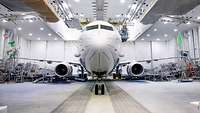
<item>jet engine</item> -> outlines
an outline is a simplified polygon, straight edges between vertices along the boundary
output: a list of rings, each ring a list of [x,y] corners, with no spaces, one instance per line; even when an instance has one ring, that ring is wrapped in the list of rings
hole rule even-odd
[[[144,73],[144,69],[142,65],[138,63],[131,63],[133,64],[129,64],[127,67],[127,71],[128,75],[135,76],[139,76],[143,74]]]
[[[71,65],[62,63],[60,64],[58,64],[55,68],[55,72],[57,76],[64,77],[71,75],[73,70]]]

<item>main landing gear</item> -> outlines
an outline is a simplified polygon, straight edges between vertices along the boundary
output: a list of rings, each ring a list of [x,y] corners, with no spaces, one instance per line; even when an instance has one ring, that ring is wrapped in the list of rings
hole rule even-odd
[[[105,93],[105,86],[102,82],[102,84],[95,84],[95,95],[99,95],[99,91],[101,95],[104,95]]]

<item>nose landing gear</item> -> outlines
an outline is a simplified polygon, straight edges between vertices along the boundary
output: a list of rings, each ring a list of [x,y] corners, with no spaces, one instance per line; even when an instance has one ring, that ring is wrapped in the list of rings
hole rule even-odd
[[[95,87],[95,95],[99,95],[99,91],[101,95],[104,95],[105,93],[105,87],[104,83],[100,84],[96,84]]]

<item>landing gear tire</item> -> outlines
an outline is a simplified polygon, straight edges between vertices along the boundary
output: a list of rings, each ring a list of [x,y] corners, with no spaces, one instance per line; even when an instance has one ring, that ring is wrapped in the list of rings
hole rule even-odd
[[[113,79],[115,80],[116,79],[116,75],[114,73],[113,75]]]
[[[101,95],[104,95],[105,93],[105,87],[103,83],[101,86]]]
[[[118,79],[122,80],[121,79],[122,77],[121,78],[121,74],[118,74]]]
[[[96,84],[95,87],[95,95],[98,95],[98,84]]]

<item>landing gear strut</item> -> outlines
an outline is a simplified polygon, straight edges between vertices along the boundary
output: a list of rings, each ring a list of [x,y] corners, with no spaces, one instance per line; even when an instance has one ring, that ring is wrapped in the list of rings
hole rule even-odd
[[[98,89],[99,85],[97,83],[95,86],[95,95],[98,95]]]
[[[101,91],[101,95],[104,95],[105,93],[105,88],[104,84],[96,84],[95,87],[95,95],[98,95],[99,93],[99,89]]]

